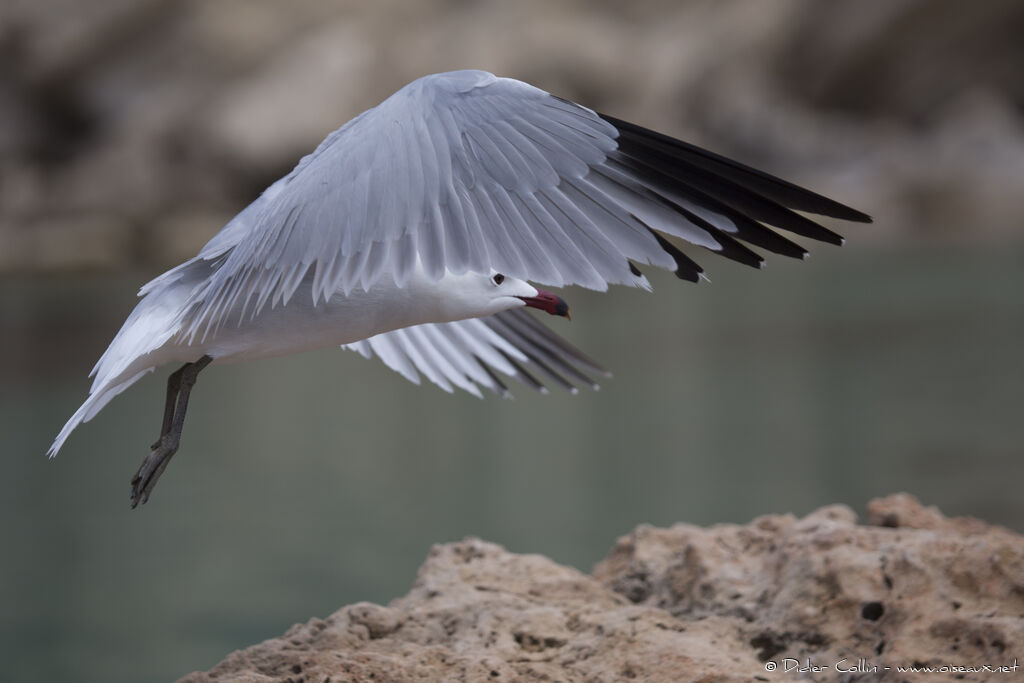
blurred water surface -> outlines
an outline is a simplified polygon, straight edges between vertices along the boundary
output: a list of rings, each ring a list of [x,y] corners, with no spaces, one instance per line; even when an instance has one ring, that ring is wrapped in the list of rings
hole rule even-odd
[[[568,289],[575,320],[544,320],[616,372],[597,393],[537,395],[518,387],[514,401],[446,395],[434,387],[415,387],[377,362],[337,350],[208,369],[196,387],[181,449],[145,508],[128,510],[128,480],[160,425],[166,369],[145,379],[74,434],[56,462],[42,456],[54,434],[86,395],[86,374],[130,309],[136,287],[155,272],[103,277],[5,279],[0,290],[0,419],[4,456],[0,462],[0,655],[12,680],[160,681],[213,665],[231,650],[279,634],[292,624],[360,600],[383,602],[406,592],[431,544],[477,535],[520,552],[539,552],[586,570],[636,524],[742,522],[768,512],[806,513],[817,506],[841,501],[859,510],[870,497],[905,490],[951,514],[965,514],[1024,530],[1021,390],[1024,385],[1024,247],[955,247],[924,250],[817,250],[805,264],[773,259],[764,273],[711,262],[714,284],[696,287],[654,275],[656,296],[619,288],[605,296]]]

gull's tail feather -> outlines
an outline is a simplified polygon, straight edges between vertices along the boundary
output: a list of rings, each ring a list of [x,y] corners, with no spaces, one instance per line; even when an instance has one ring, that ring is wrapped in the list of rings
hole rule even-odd
[[[85,401],[66,423],[48,450],[47,455],[51,458],[55,456],[73,430],[80,424],[88,421],[104,407],[110,400],[130,386],[148,372],[152,371],[155,367],[150,367],[141,371],[124,381],[112,386],[106,386],[98,390],[94,390]]]
[[[89,396],[63,427],[48,451],[48,457],[54,457],[70,434],[78,425],[90,420],[113,398],[160,365],[177,359],[180,348],[174,340],[191,305],[190,300],[202,271],[209,268],[207,264],[193,260],[161,276],[141,289],[143,296],[89,375],[94,377]]]

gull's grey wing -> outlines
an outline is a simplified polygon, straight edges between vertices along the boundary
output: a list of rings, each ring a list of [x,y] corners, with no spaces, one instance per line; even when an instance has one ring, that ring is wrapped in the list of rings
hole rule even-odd
[[[417,263],[435,280],[446,272],[493,271],[554,286],[576,284],[603,291],[609,283],[645,284],[634,262],[668,268],[687,280],[698,280],[703,269],[679,249],[680,240],[757,267],[763,259],[743,243],[799,258],[806,250],[767,227],[772,226],[818,240],[837,243],[841,238],[793,209],[854,221],[870,221],[864,214],[809,191],[701,149],[560,99],[525,83],[479,71],[460,71],[420,78],[328,136],[318,148],[213,238],[198,258],[210,261],[215,271],[196,299],[200,303],[193,325],[217,323],[219,313],[242,301],[255,312],[267,302],[286,301],[305,276],[312,272],[314,301],[335,291],[369,287],[385,276],[402,286]]]
[[[374,353],[388,366],[416,384],[420,381],[419,372],[449,393],[456,387],[480,397],[479,387],[484,387],[504,396],[508,395],[508,388],[496,373],[501,373],[543,393],[548,392],[545,383],[555,384],[575,393],[578,386],[598,387],[589,374],[608,375],[607,371],[523,310],[516,308],[487,317],[444,323],[425,324],[399,329],[344,346],[370,358]]]

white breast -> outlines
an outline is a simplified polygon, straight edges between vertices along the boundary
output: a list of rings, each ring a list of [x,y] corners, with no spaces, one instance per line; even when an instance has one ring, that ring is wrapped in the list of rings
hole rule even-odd
[[[312,277],[307,277],[286,304],[271,308],[269,304],[254,317],[237,309],[224,316],[224,321],[217,331],[203,339],[195,338],[190,345],[172,341],[184,355],[198,357],[205,353],[219,363],[235,362],[347,344],[399,328],[430,322],[445,322],[480,315],[485,312],[468,309],[460,293],[480,280],[480,275],[447,275],[433,283],[420,270],[400,289],[389,278],[384,278],[367,291],[358,288],[347,294],[338,291],[327,300],[313,304]]]

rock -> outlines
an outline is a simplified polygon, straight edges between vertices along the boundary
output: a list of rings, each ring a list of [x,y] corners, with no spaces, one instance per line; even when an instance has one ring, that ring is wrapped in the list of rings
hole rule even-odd
[[[476,538],[433,547],[411,591],[386,607],[361,602],[291,629],[282,636],[234,653],[208,672],[196,672],[181,679],[187,683],[457,680],[472,681],[768,681],[811,674],[812,680],[906,680],[897,666],[1013,666],[1024,652],[1024,536],[971,519],[949,519],[903,494],[870,502],[867,526],[858,526],[855,514],[845,506],[828,506],[799,519],[791,515],[765,515],[745,525],[720,524],[707,529],[681,523],[667,529],[643,526],[619,540],[590,577],[538,555],[518,555]],[[931,673],[927,680],[955,680],[957,672]]]

